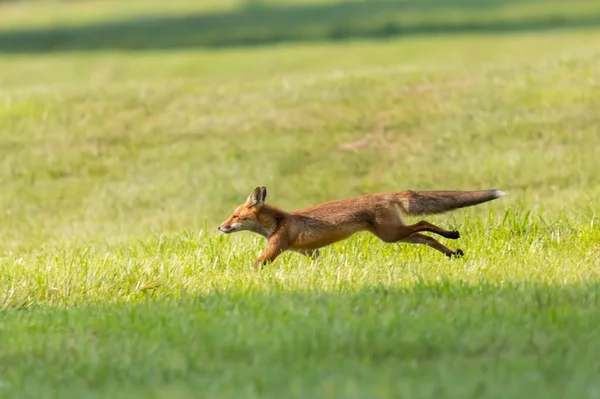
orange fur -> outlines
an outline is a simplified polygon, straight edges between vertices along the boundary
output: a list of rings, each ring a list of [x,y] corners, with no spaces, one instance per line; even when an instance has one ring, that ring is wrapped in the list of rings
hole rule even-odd
[[[413,225],[404,225],[401,215],[412,216],[441,213],[486,202],[504,196],[503,192],[496,190],[466,191],[404,191],[369,194],[358,197],[328,202],[291,212],[287,212],[265,203],[266,195],[266,187],[262,186],[255,188],[244,203],[236,208],[231,216],[217,228],[227,234],[239,231],[252,231],[262,235],[268,240],[268,247],[253,265],[257,267],[272,262],[284,251],[289,250],[309,256],[319,256],[319,249],[349,237],[357,232],[366,231],[375,235],[383,241],[388,243],[401,242],[427,245],[449,256],[462,256],[463,250],[452,251],[433,238],[419,233],[424,232],[432,232],[447,238],[456,239],[460,237],[459,232],[445,230],[423,220]]]

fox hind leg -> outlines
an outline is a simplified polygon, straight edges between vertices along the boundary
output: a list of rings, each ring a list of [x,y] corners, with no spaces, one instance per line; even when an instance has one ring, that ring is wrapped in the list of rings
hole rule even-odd
[[[451,239],[456,239],[460,238],[460,233],[456,230],[451,231],[443,229],[424,220],[423,220],[411,226],[413,226],[419,230],[417,231],[421,231],[434,233],[446,238]]]
[[[458,239],[461,234],[457,231],[451,231],[443,229],[424,220],[422,220],[412,225],[404,225],[396,209],[388,209],[375,216],[372,222],[371,232],[385,242],[392,243],[400,241],[408,238],[414,234],[422,232],[431,232],[450,239]]]
[[[426,245],[436,250],[445,254],[446,256],[451,257],[453,256],[460,257],[464,255],[464,252],[460,249],[453,251],[442,244],[436,240],[432,237],[417,233],[412,235],[405,239],[401,240],[401,242],[413,244],[421,244]]]

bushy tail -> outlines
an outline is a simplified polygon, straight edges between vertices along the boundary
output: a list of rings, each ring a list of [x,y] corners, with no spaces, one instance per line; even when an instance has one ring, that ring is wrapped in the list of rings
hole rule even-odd
[[[477,191],[411,191],[399,193],[399,204],[403,207],[406,214],[412,216],[442,213],[457,209],[475,205],[496,199],[505,195],[504,191],[496,190],[481,190]]]

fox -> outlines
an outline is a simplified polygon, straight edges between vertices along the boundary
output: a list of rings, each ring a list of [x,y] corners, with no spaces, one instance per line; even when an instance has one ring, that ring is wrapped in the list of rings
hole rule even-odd
[[[404,223],[403,217],[439,214],[487,202],[506,195],[504,191],[498,190],[454,191],[449,190],[435,191],[405,191],[373,193],[351,198],[330,201],[309,207],[288,212],[266,203],[267,190],[265,186],[256,186],[244,202],[235,209],[231,216],[218,226],[219,231],[226,234],[243,231],[250,231],[261,235],[267,239],[267,246],[263,253],[254,261],[253,268],[257,270],[271,263],[285,251],[291,251],[314,258],[319,257],[321,248],[346,239],[358,232],[369,232],[385,243],[403,243],[427,245],[449,257],[461,257],[465,254],[461,249],[451,250],[432,237],[421,233],[428,232],[450,239],[460,239],[460,233],[456,230],[448,231],[424,220],[408,225]]]

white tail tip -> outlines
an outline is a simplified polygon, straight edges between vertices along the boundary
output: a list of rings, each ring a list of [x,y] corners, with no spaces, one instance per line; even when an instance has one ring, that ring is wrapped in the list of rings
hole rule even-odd
[[[501,190],[494,190],[494,194],[495,198],[497,198],[502,197],[506,195],[506,192],[505,192]]]

